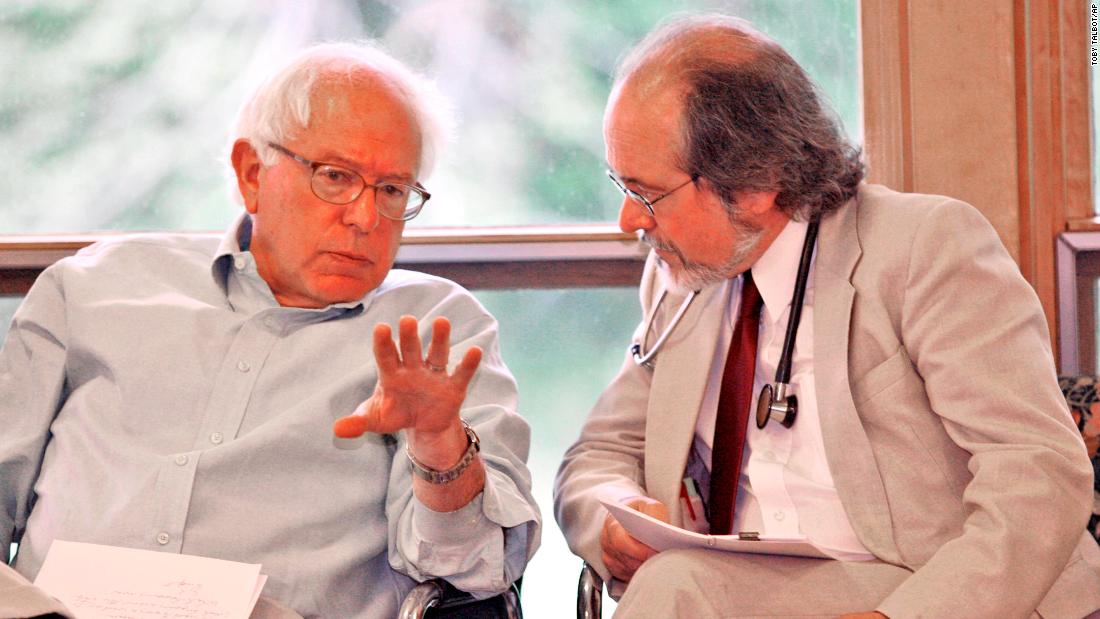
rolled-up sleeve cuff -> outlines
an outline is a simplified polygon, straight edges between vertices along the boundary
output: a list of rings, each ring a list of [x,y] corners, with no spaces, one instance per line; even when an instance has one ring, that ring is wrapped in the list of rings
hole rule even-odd
[[[435,512],[414,497],[413,528],[421,540],[449,546],[461,545],[469,541],[483,539],[487,532],[498,529],[510,529],[526,524],[532,525],[530,533],[537,533],[541,518],[537,506],[527,497],[522,494],[506,474],[486,466],[486,481],[483,491],[460,509],[450,512]]]
[[[411,551],[410,557],[417,568],[412,576],[429,575],[442,576],[458,588],[480,596],[502,591],[521,574],[527,561],[538,546],[540,530],[540,516],[534,503],[522,495],[508,477],[489,468],[484,490],[466,505],[453,512],[433,511],[415,499],[411,531],[414,539],[408,539],[403,546]]]
[[[516,527],[528,522],[538,524],[541,520],[540,512],[533,499],[522,493],[510,477],[504,473],[491,467],[487,467],[486,484],[481,496],[483,500],[483,511],[486,517],[502,527],[507,528]]]
[[[414,529],[421,540],[436,543],[445,543],[449,545],[461,544],[463,540],[471,539],[480,536],[483,527],[495,528],[499,526],[489,520],[483,510],[484,493],[480,493],[460,509],[450,512],[438,512],[429,508],[414,498],[417,503],[413,521]]]

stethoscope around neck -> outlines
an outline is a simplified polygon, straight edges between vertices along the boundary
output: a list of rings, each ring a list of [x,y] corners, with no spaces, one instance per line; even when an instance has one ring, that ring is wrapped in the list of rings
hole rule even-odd
[[[783,427],[790,428],[797,417],[798,407],[797,396],[788,393],[794,347],[801,316],[809,270],[816,241],[819,221],[816,217],[809,222],[801,254],[791,305],[790,315],[774,382],[763,387],[758,398],[756,412],[756,426],[762,430],[770,420],[780,423]],[[690,292],[648,352],[642,348],[667,291],[662,291],[653,309],[646,320],[641,341],[632,343],[631,353],[636,364],[652,369],[655,356],[679,323],[699,291]]]

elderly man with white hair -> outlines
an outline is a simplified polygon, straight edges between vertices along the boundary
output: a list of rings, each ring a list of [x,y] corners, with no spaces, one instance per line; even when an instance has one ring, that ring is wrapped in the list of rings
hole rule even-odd
[[[221,241],[176,234],[136,235],[95,244],[45,270],[17,312],[0,358],[0,546],[19,543],[12,567],[27,579],[38,573],[52,541],[60,539],[263,563],[266,605],[310,617],[391,617],[414,582],[438,576],[477,596],[500,592],[519,577],[538,544],[541,525],[526,466],[530,428],[517,414],[516,384],[500,357],[495,319],[467,292],[448,280],[392,268],[405,223],[417,215],[430,197],[424,186],[447,125],[440,98],[427,82],[373,46],[329,43],[306,50],[261,85],[240,113],[231,159],[245,210]],[[51,609],[30,605],[28,615]]]

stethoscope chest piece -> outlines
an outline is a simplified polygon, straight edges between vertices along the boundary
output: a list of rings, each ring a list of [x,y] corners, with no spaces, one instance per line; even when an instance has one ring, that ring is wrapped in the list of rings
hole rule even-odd
[[[771,384],[765,385],[761,390],[758,400],[756,414],[756,424],[759,429],[763,429],[767,424],[769,420],[774,420],[786,428],[790,428],[793,424],[797,415],[798,404],[796,395],[786,395],[786,383],[777,383],[774,392]]]

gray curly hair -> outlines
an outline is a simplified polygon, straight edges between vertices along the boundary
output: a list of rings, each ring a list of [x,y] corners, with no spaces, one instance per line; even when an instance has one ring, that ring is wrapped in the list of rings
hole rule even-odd
[[[681,140],[678,165],[686,172],[706,179],[730,210],[736,193],[743,191],[777,191],[776,204],[783,212],[796,219],[808,219],[836,209],[854,196],[864,173],[860,150],[847,139],[839,119],[801,67],[776,43],[744,20],[714,13],[673,18],[650,33],[622,59],[616,73],[616,85],[631,80],[644,90],[678,88],[682,91]]]

